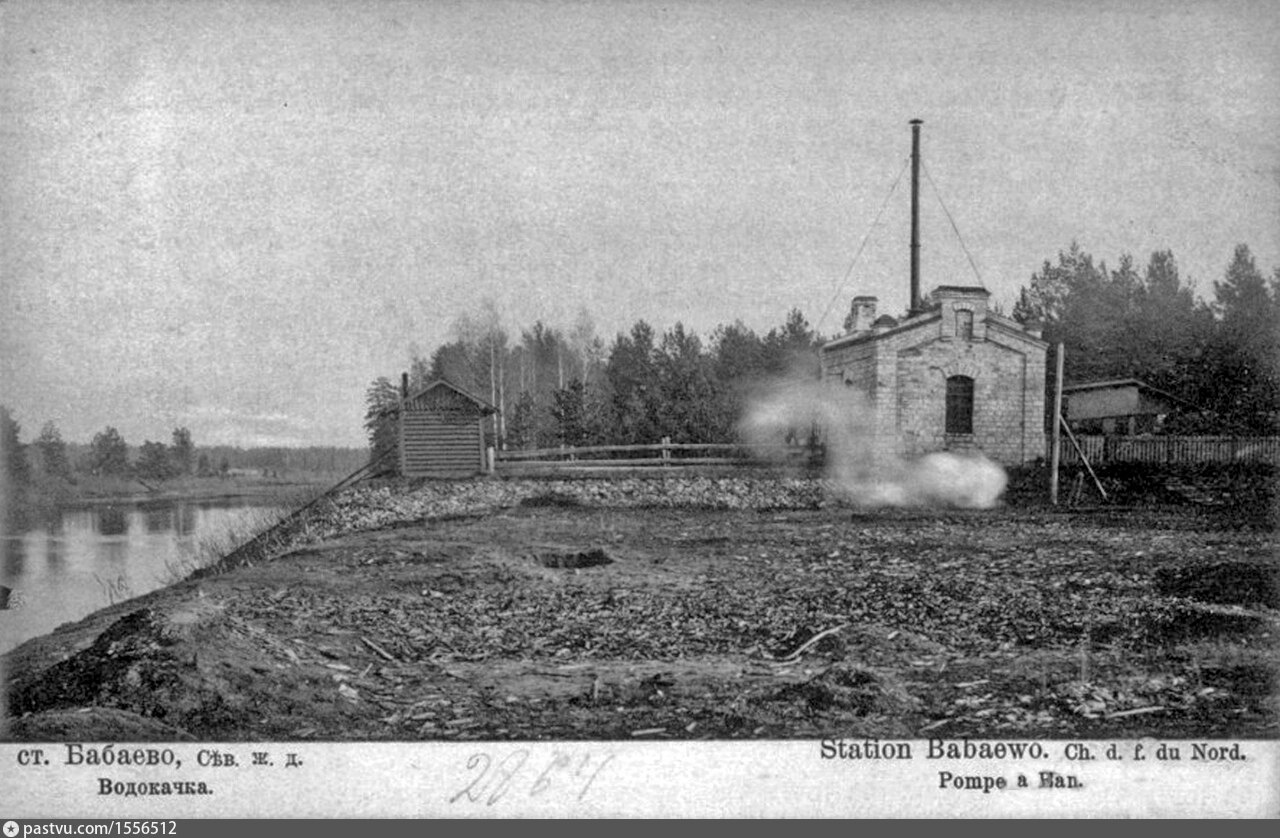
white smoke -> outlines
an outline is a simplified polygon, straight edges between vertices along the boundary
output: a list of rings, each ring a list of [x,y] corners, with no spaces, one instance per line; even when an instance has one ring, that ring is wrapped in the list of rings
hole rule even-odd
[[[781,457],[785,443],[821,442],[825,447],[825,476],[846,499],[859,506],[937,506],[972,509],[995,507],[1008,482],[1004,468],[980,454],[931,453],[916,459],[904,459],[894,454],[892,443],[876,436],[873,411],[853,388],[830,387],[816,381],[786,380],[765,384],[756,389],[739,424],[740,435],[764,457]]]

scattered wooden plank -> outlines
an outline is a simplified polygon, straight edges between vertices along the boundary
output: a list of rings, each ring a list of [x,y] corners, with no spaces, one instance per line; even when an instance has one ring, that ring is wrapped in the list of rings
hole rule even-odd
[[[361,637],[362,642],[381,657],[390,662],[400,662],[398,658],[385,650],[373,641],[365,637]]]
[[[826,637],[842,630],[848,627],[849,623],[845,623],[830,628],[820,632],[812,637],[792,653],[786,657],[775,659],[775,663],[779,664],[796,662],[804,652]]]
[[[1138,708],[1106,714],[1105,719],[1111,719],[1121,718],[1164,711],[1166,707],[1157,705]]]

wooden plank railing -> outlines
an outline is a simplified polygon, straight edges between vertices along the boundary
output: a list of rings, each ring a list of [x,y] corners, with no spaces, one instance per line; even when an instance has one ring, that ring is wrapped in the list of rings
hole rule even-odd
[[[567,447],[499,451],[495,453],[497,472],[508,472],[543,469],[568,470],[690,467],[707,466],[742,466],[765,462],[807,463],[821,457],[821,449],[802,445],[754,445],[727,443],[673,443],[665,441],[656,444]]]
[[[654,444],[581,446],[499,451],[495,453],[496,471],[509,473],[539,470],[569,471],[599,469],[643,469],[710,466],[745,466],[763,463],[785,463],[795,465],[813,465],[822,463],[823,448],[800,444],[755,445],[728,443],[673,443],[665,442]],[[1208,463],[1268,463],[1280,465],[1280,437],[1174,436],[1123,437],[1119,436],[1077,435],[1076,440],[1094,468],[1111,462],[1189,465]],[[1073,445],[1063,438],[1060,461],[1065,465],[1078,464],[1080,459]]]

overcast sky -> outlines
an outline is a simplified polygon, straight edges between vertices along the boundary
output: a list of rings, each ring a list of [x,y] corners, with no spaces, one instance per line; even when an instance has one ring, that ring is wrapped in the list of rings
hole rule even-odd
[[[412,345],[426,353],[449,338],[450,323],[492,297],[515,334],[537,320],[566,328],[584,307],[606,341],[641,317],[662,331],[680,320],[701,335],[736,319],[765,332],[796,306],[827,336],[836,333],[854,294],[875,294],[890,314],[906,308],[908,290],[909,175],[884,203],[910,152],[910,118],[923,118],[922,285],[983,283],[1007,310],[1034,270],[1073,241],[1106,262],[1168,248],[1206,296],[1242,241],[1268,274],[1280,258],[1280,6],[1272,2],[753,2],[182,2],[7,2],[0,6],[0,402],[12,408],[27,441],[50,419],[74,442],[114,424],[132,445],[186,425],[198,443],[363,445],[364,390],[375,377],[405,370]],[[940,208],[933,184],[957,224],[977,275]]]

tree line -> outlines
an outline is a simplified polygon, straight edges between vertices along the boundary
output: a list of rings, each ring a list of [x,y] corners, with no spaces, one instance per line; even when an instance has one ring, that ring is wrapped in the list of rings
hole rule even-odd
[[[512,450],[600,444],[645,444],[668,437],[674,442],[731,442],[736,440],[735,426],[751,387],[763,378],[791,373],[817,377],[819,337],[798,309],[791,310],[780,325],[761,335],[739,321],[717,327],[706,342],[679,322],[661,333],[643,319],[605,345],[584,311],[568,331],[537,322],[514,338],[502,324],[492,303],[486,303],[482,317],[463,317],[454,327],[454,339],[425,356],[412,355],[408,370],[410,390],[414,392],[437,379],[446,380],[499,408],[488,427],[489,442],[498,448]],[[366,426],[374,456],[394,451],[397,437],[395,414],[400,387],[388,377],[379,377],[366,390]]]
[[[1052,262],[1046,260],[1020,292],[1012,314],[1018,321],[1042,323],[1046,341],[1064,344],[1064,378],[1067,383],[1134,377],[1175,395],[1193,407],[1179,413],[1165,427],[1165,433],[1221,433],[1280,434],[1280,267],[1274,268],[1268,281],[1246,244],[1237,245],[1221,281],[1212,282],[1212,299],[1197,298],[1193,284],[1181,276],[1172,251],[1155,251],[1141,271],[1126,254],[1110,269],[1073,243]]]
[[[207,457],[196,460],[194,443],[190,431],[184,427],[174,428],[169,445],[148,439],[138,448],[134,457],[130,457],[130,448],[117,429],[111,425],[95,435],[88,447],[65,442],[55,422],[48,421],[42,427],[39,435],[29,444],[21,442],[21,427],[7,407],[0,405],[0,444],[10,485],[24,486],[39,478],[74,482],[76,475],[132,477],[161,481],[194,473],[199,469],[212,474]]]
[[[442,378],[499,408],[487,427],[488,443],[499,449],[654,443],[665,437],[674,442],[737,442],[736,424],[752,388],[763,379],[785,375],[818,376],[817,348],[827,339],[814,331],[800,310],[792,308],[780,325],[761,335],[739,321],[716,327],[705,341],[680,322],[660,333],[643,319],[605,344],[584,310],[567,330],[537,322],[515,334],[503,321],[493,301],[486,301],[478,313],[461,316],[454,324],[450,340],[424,356],[412,351],[408,371],[411,392]],[[1154,251],[1142,271],[1126,253],[1112,269],[1074,243],[1040,268],[1021,289],[1011,315],[1021,323],[1042,325],[1046,342],[1064,344],[1066,382],[1136,377],[1200,407],[1168,427],[1169,432],[1280,433],[1280,360],[1275,334],[1280,316],[1280,267],[1266,280],[1246,245],[1238,245],[1221,281],[1214,281],[1212,299],[1197,298],[1193,284],[1181,276],[1172,251]],[[366,390],[365,427],[373,454],[394,463],[399,382],[380,376]]]
[[[259,472],[278,475],[287,472],[352,472],[367,462],[367,451],[329,446],[298,448],[275,447],[243,448],[235,446],[204,446],[197,450],[190,430],[184,427],[173,428],[169,443],[147,440],[137,447],[130,446],[114,426],[108,426],[96,434],[88,445],[66,442],[54,421],[46,421],[37,437],[28,444],[21,441],[22,430],[9,408],[0,404],[0,451],[9,485],[21,488],[40,481],[74,483],[79,476],[112,477],[161,482],[187,476],[208,477],[225,476],[237,469],[253,469]]]

